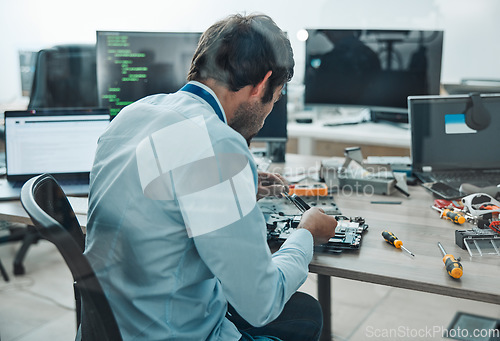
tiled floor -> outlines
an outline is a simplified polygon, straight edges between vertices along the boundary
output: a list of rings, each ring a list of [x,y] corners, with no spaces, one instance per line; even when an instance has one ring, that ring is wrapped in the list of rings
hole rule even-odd
[[[394,288],[355,281],[332,278],[333,340],[441,340],[443,329],[447,327],[458,311],[491,317],[500,318],[500,306]],[[43,240],[30,248],[25,263],[26,275],[15,277],[12,273],[12,260],[19,247],[19,243],[0,245],[0,259],[6,268],[11,278],[10,282],[5,282],[0,277],[0,341],[7,341],[65,341],[74,339],[75,327],[74,301],[71,276],[58,252],[49,242]],[[316,296],[316,276],[311,274],[301,290]]]

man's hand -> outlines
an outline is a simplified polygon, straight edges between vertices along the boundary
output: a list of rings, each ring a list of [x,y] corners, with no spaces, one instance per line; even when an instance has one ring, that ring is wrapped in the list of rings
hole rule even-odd
[[[300,222],[297,228],[304,228],[310,231],[313,237],[315,245],[319,245],[324,244],[328,242],[330,238],[334,237],[335,233],[335,229],[337,225],[337,221],[333,216],[327,215],[320,208],[313,207],[308,210],[303,214]]]
[[[288,192],[289,189],[287,181],[280,175],[275,173],[258,172],[258,184],[257,201],[265,197],[271,196],[280,197],[282,192]]]

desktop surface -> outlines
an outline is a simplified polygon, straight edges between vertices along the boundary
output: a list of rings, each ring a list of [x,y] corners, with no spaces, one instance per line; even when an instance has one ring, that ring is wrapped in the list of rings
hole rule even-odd
[[[399,127],[391,124],[368,122],[358,124],[331,126],[325,126],[325,122],[317,121],[309,124],[305,123],[296,123],[292,122],[288,124],[289,137],[312,137],[325,140],[342,142],[368,144],[397,147],[410,148],[410,131],[403,127]]]
[[[356,146],[361,147],[365,156],[410,156],[410,142],[411,138],[409,130],[405,124],[393,124],[389,122],[367,122],[356,124],[344,124],[329,126],[324,125],[333,122],[328,118],[322,118],[309,123],[288,122],[288,128],[289,146],[291,151],[301,155],[343,156],[344,148]],[[294,145],[296,141],[296,150],[291,149]]]
[[[439,217],[439,213],[431,208],[434,198],[430,192],[420,186],[409,186],[410,198],[398,193],[391,196],[358,194],[346,190],[334,195],[334,201],[344,216],[362,216],[370,226],[364,235],[359,251],[351,252],[344,252],[340,255],[316,253],[310,265],[310,271],[314,273],[432,293],[480,301],[490,303],[500,304],[500,294],[493,289],[500,278],[498,270],[499,262],[498,256],[470,257],[468,252],[455,244],[455,230],[472,229],[471,224],[458,225]],[[317,157],[287,154],[287,164],[275,165],[270,171],[279,171],[297,168],[314,173],[321,159]],[[439,241],[447,251],[457,257],[461,257],[465,274],[458,280],[450,277],[446,272],[440,251],[437,245]],[[403,241],[405,246],[415,254],[414,258],[388,244],[381,236],[383,230],[390,230]]]
[[[500,295],[495,289],[500,278],[498,270],[498,257],[470,257],[467,251],[460,248],[455,244],[454,233],[458,226],[449,221],[439,218],[439,214],[430,207],[434,198],[430,193],[420,186],[410,187],[411,197],[387,196],[375,195],[371,196],[338,194],[334,196],[335,202],[344,216],[362,216],[370,226],[363,237],[362,244],[359,250],[351,252],[346,251],[339,255],[316,253],[310,265],[310,271],[314,273],[420,291],[491,303],[500,304]],[[19,200],[0,202],[0,218],[7,221],[30,224],[30,220]],[[464,270],[464,275],[458,280],[450,277],[445,269],[437,242],[441,242],[447,251],[456,257],[460,257]],[[386,243],[380,233],[385,230],[389,230],[404,241],[404,245],[415,254],[414,258]],[[81,227],[86,228],[86,214],[77,214]],[[287,163],[292,163],[300,158],[295,155],[287,155]],[[402,204],[372,204],[371,202],[396,201]],[[467,228],[461,225],[460,229]],[[81,207],[86,205],[78,203]]]

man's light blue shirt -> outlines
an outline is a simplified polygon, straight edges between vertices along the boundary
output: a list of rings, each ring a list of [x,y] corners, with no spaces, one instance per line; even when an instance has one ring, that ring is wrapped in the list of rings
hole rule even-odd
[[[149,96],[124,108],[100,138],[92,171],[88,213],[86,254],[95,270],[112,307],[124,340],[239,340],[241,336],[235,326],[225,317],[228,303],[253,326],[266,325],[277,317],[290,297],[306,279],[313,252],[313,238],[305,228],[297,231],[272,255],[267,244],[265,220],[256,202],[257,184],[257,169],[244,138],[227,125],[223,108],[211,89],[196,81],[190,84],[204,90],[204,96],[186,91]],[[214,105],[221,110],[222,120],[214,110]],[[207,93],[211,98],[211,106],[207,101]]]

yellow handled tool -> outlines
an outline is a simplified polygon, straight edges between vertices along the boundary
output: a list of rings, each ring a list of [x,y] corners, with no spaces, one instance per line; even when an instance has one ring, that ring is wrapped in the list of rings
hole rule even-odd
[[[396,237],[393,233],[386,230],[387,231],[383,231],[382,234],[383,237],[386,241],[387,242],[397,248],[400,248],[408,253],[412,256],[415,257],[415,255],[410,251],[403,246],[403,242]]]
[[[460,278],[463,274],[463,268],[460,262],[453,255],[449,254],[447,254],[440,242],[438,242],[438,246],[440,249],[443,255],[443,261],[445,265],[446,269],[448,273],[451,277],[456,279]]]
[[[440,209],[434,206],[431,207],[433,208],[441,213],[439,217],[444,218],[450,220],[454,223],[457,224],[462,224],[466,222],[466,218],[465,217],[462,213],[458,212],[456,212],[447,208],[443,209]]]
[[[443,217],[445,217],[450,220],[456,224],[461,224],[465,223],[466,219],[462,214],[458,213],[448,209],[444,209],[441,215]]]

